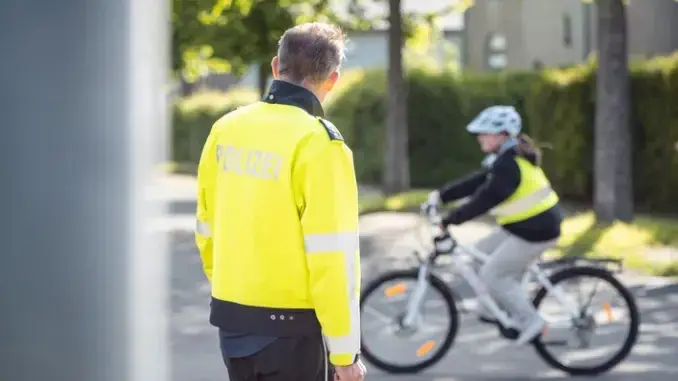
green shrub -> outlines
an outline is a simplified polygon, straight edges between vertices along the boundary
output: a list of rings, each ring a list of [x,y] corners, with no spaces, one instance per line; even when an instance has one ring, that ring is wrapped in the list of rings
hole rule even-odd
[[[550,146],[544,150],[544,168],[562,197],[580,201],[590,201],[593,193],[593,163],[595,104],[595,61],[569,68],[532,72],[477,73],[461,75],[412,69],[407,73],[409,146],[412,186],[417,189],[438,186],[446,181],[478,168],[482,156],[475,141],[465,130],[466,124],[484,108],[496,104],[514,105],[522,113],[524,129],[538,142]],[[678,213],[678,106],[678,53],[671,56],[631,64],[631,69],[633,158],[635,198],[639,207]],[[384,70],[358,71],[345,73],[335,92],[326,100],[327,116],[341,131],[353,151],[358,179],[363,183],[380,184],[383,166],[386,114],[386,76]],[[252,103],[259,98],[255,91],[241,89],[225,93],[203,93],[180,101],[174,106],[172,158],[176,162],[196,164],[205,139],[212,125],[218,118],[241,105]]]
[[[431,73],[416,69],[407,73],[409,146],[412,186],[418,188],[437,186],[450,179],[477,168],[482,156],[473,140],[464,129],[469,120],[484,108],[494,104],[512,104],[522,113],[524,128],[537,142],[548,146],[544,151],[544,168],[562,197],[580,201],[590,201],[593,193],[593,161],[595,109],[595,61],[572,67],[538,72],[508,72],[457,76],[447,73]],[[631,68],[633,157],[635,198],[638,206],[663,211],[678,212],[678,106],[678,53],[671,56],[633,64]],[[370,71],[335,98],[329,107],[328,116],[344,134],[354,153],[359,181],[366,183],[380,183],[383,164],[386,114],[386,80],[384,71]]]
[[[634,187],[636,202],[642,206],[658,210],[678,211],[678,153],[676,144],[678,140],[678,73],[678,53],[671,56],[655,59],[641,66],[634,68],[631,87],[634,95],[632,114],[634,131]]]
[[[678,140],[678,111],[675,106],[678,101],[678,53],[673,55],[631,65],[631,124],[634,194],[636,205],[644,209],[672,212],[678,211],[678,194],[675,190],[678,185],[678,158],[675,145]],[[544,80],[529,98],[529,116],[536,138],[553,144],[553,152],[547,152],[544,166],[561,194],[571,199],[590,201],[593,193],[593,163],[596,83],[595,78],[595,64],[587,64],[572,68],[547,72]]]
[[[526,98],[524,114],[530,123],[532,137],[538,142],[549,146],[543,149],[544,157],[543,167],[562,196],[579,201],[587,201],[592,193],[593,155],[593,131],[595,106],[593,96],[595,89],[591,82],[594,71],[591,67],[584,66],[568,69],[543,72],[541,81],[531,89],[531,93]]]
[[[482,86],[476,86],[477,94],[465,93],[459,78],[452,74],[443,73],[433,76],[421,70],[414,70],[409,73],[408,82],[408,119],[410,146],[411,180],[415,187],[429,187],[438,186],[452,177],[458,177],[478,166],[482,156],[479,152],[472,136],[465,131],[465,127],[474,115],[472,108],[492,94],[483,91]]]
[[[240,106],[255,102],[259,97],[257,91],[246,89],[236,89],[225,93],[215,92],[198,93],[174,103],[172,125],[172,146],[171,157],[174,162],[185,164],[189,163],[195,165],[199,160],[204,143],[214,122],[222,116]]]
[[[478,167],[482,157],[473,138],[465,130],[466,124],[485,107],[495,104],[511,104],[522,110],[525,101],[524,95],[541,77],[537,73],[519,73],[496,75],[471,75],[460,77],[452,73],[440,72],[433,73],[415,69],[408,72],[407,83],[408,122],[411,172],[412,185],[416,187],[431,187],[463,174]],[[386,111],[386,79],[384,71],[368,71],[361,80],[334,99],[328,110],[328,116],[341,130],[354,153],[359,181],[367,183],[380,183],[383,164]]]
[[[381,164],[383,155],[383,147],[382,142],[384,135],[383,122],[386,117],[386,109],[384,99],[386,80],[384,71],[366,71],[360,81],[342,91],[341,95],[335,97],[328,108],[327,116],[341,131],[344,138],[353,150],[357,176],[360,181],[366,183],[380,183]]]
[[[212,126],[217,119],[240,106],[251,104],[259,100],[259,95],[257,89],[241,88],[236,88],[227,92],[201,92],[179,100],[173,105],[172,126],[171,135],[172,139],[171,160],[176,163],[180,163],[182,168],[188,170],[186,167],[195,167],[199,159],[202,148]],[[341,78],[335,87],[335,90],[326,101],[331,103],[334,97],[340,97],[345,89],[363,79],[363,70],[350,70],[343,73]]]

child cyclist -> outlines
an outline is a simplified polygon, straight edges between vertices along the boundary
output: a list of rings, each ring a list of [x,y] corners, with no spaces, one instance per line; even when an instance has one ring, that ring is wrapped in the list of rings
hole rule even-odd
[[[521,287],[520,280],[527,267],[546,250],[554,246],[560,235],[560,227],[562,220],[558,196],[552,189],[548,180],[540,167],[541,154],[529,137],[521,133],[521,117],[512,106],[492,106],[482,111],[467,127],[467,131],[476,136],[482,151],[488,155],[483,162],[484,169],[448,183],[438,190],[431,193],[424,206],[444,204],[470,196],[469,200],[443,218],[444,226],[460,224],[486,213],[495,216],[499,226],[475,245],[478,249],[490,255],[490,259],[480,269],[479,274],[493,298],[518,324],[519,336],[515,343],[522,344],[530,342],[542,332],[545,324]],[[496,322],[487,315],[482,307],[479,317],[486,322]]]

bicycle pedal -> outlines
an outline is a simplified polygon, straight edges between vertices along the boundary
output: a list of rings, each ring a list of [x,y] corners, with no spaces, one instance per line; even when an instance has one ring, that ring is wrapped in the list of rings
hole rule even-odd
[[[513,328],[506,328],[500,325],[498,325],[499,331],[501,335],[502,336],[507,339],[511,340],[515,340],[520,336],[520,332],[517,330]]]
[[[541,343],[545,346],[567,346],[568,344],[569,343],[565,340],[550,340],[546,341],[541,341]]]
[[[490,318],[483,316],[478,316],[478,321],[482,323],[496,325],[498,324],[498,321],[495,319]]]

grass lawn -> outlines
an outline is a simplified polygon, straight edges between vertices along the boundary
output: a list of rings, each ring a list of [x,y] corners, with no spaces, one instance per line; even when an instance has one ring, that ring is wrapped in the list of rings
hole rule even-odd
[[[197,172],[197,165],[190,163],[181,163],[172,161],[168,161],[158,165],[158,170],[168,174],[184,174],[195,175]]]
[[[592,212],[588,211],[569,216],[563,224],[563,234],[555,254],[570,255],[607,256],[624,259],[625,265],[631,268],[639,269],[656,275],[673,276],[678,276],[678,220],[641,215],[636,217],[632,223],[616,222],[607,226],[602,226],[595,223],[595,217]]]
[[[631,224],[619,222],[606,226],[596,224],[594,213],[586,210],[578,210],[567,217],[562,226],[563,233],[557,247],[548,254],[555,255],[582,255],[594,257],[598,256],[624,258],[624,266],[656,275],[667,276],[678,276],[678,219],[662,218],[639,214]],[[417,210],[419,205],[427,199],[428,190],[415,190],[388,197],[372,196],[362,198],[360,202],[360,210],[362,214],[379,211],[406,211]]]

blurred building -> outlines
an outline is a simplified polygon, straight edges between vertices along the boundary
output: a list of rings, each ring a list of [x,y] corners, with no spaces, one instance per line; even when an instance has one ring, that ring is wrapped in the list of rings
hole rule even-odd
[[[576,0],[475,0],[475,5],[465,15],[465,30],[466,46],[465,66],[476,70],[511,69],[525,69],[549,66],[566,66],[584,61],[590,53],[596,50],[596,6]],[[628,50],[631,58],[643,58],[669,53],[678,49],[678,2],[671,0],[631,0],[627,8],[629,40]]]
[[[349,32],[344,70],[359,69],[388,68],[388,22],[377,22],[373,30],[361,32]],[[462,65],[464,58],[463,30],[464,26],[464,18],[462,14],[448,13],[438,19],[438,26],[441,30],[444,39],[456,47],[458,64]],[[422,15],[443,10],[449,7],[456,0],[401,0],[403,12],[411,12]],[[365,2],[365,14],[372,19],[386,19],[388,12],[388,2],[383,0],[378,2]],[[247,75],[241,80],[240,85],[257,87],[257,71],[254,65]],[[347,14],[349,0],[334,0],[333,4],[338,14]]]
[[[597,49],[596,26],[596,6],[577,0],[475,0],[475,5],[464,14],[449,13],[439,19],[439,25],[444,39],[455,47],[458,53],[456,57],[458,66],[481,71],[504,69],[526,69],[570,65],[582,62]],[[627,10],[629,39],[629,54],[631,58],[643,58],[670,53],[678,49],[678,2],[674,0],[630,0]],[[374,30],[362,32],[350,32],[344,70],[380,68],[386,69],[388,62],[388,23],[376,23]],[[257,87],[257,67],[253,65],[248,74],[241,79],[228,74],[212,74],[192,86],[202,86],[223,90],[236,86]],[[403,0],[403,12],[413,12],[421,15],[446,9],[455,0]],[[388,2],[365,2],[367,17],[385,19],[388,12]],[[338,14],[348,10],[348,0],[333,0]]]

